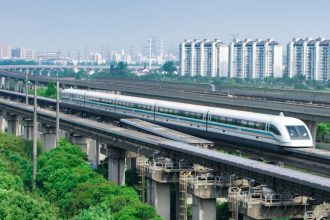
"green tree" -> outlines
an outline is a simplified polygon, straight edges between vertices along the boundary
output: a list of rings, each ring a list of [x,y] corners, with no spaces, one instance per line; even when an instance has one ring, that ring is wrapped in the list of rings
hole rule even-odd
[[[164,71],[171,75],[176,71],[177,71],[177,67],[176,67],[174,62],[172,61],[167,61],[164,65],[163,63],[162,70]]]
[[[57,91],[56,86],[54,82],[49,82],[47,86],[47,88],[45,92],[45,96],[51,98],[55,98],[57,93]]]
[[[231,213],[228,206],[228,202],[225,202],[217,204],[216,209],[216,219],[219,220],[226,220],[230,218],[231,214]]]
[[[323,142],[326,136],[330,134],[330,123],[319,123],[317,130],[317,139],[322,142]]]
[[[102,203],[96,206],[93,206],[88,209],[83,210],[80,214],[73,218],[72,220],[92,220],[90,219],[97,220],[113,220],[114,218],[112,214],[111,215],[111,211],[105,203]]]

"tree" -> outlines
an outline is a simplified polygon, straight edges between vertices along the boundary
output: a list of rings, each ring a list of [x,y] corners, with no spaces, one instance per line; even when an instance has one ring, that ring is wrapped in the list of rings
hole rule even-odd
[[[326,136],[330,134],[330,123],[319,123],[317,130],[317,136],[320,141],[323,142]]]
[[[45,96],[49,98],[51,98],[56,97],[57,91],[56,87],[54,82],[49,82],[47,86],[47,88],[45,92]]]
[[[162,70],[164,71],[171,75],[176,71],[177,71],[177,67],[175,65],[173,61],[167,61],[164,65],[163,63]]]
[[[92,220],[90,219],[97,220],[112,220],[114,219],[112,213],[111,215],[111,211],[105,203],[102,203],[96,206],[93,206],[88,209],[83,210],[81,213],[71,220]]]

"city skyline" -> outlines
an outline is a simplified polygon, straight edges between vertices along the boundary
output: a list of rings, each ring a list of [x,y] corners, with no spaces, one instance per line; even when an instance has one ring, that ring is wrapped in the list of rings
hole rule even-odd
[[[155,36],[164,41],[164,46],[168,48],[178,45],[182,39],[206,38],[211,39],[217,38],[228,43],[234,38],[261,38],[266,39],[270,37],[285,45],[294,37],[300,38],[311,37],[315,38],[319,37],[330,38],[330,30],[324,28],[330,19],[327,9],[330,4],[327,0],[316,0],[317,10],[312,10],[309,3],[294,0],[289,2],[283,0],[268,2],[265,9],[263,1],[257,0],[246,2],[241,0],[236,2],[207,0],[201,5],[191,1],[183,0],[179,2],[172,0],[154,3],[150,0],[145,0],[129,2],[125,1],[99,1],[95,2],[81,1],[66,1],[60,0],[55,2],[37,0],[29,2],[20,0],[15,2],[7,1],[2,2],[2,7],[7,9],[0,14],[0,18],[3,22],[0,43],[7,44],[17,47],[33,48],[38,51],[57,51],[70,52],[87,50],[94,51],[99,50],[103,47],[111,50],[128,49],[132,47],[139,49],[147,45],[147,41],[149,37]]]

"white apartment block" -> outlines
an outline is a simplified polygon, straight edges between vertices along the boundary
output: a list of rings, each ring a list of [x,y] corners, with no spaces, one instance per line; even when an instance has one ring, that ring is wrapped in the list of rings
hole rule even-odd
[[[307,79],[318,80],[330,80],[330,40],[325,40],[321,38],[315,39],[305,38],[307,39],[293,39],[287,46],[287,52],[288,56],[287,65],[287,73],[288,77],[292,77],[298,74],[304,75]]]
[[[246,78],[254,78],[277,77],[283,77],[283,63],[282,65],[283,50],[282,46],[277,42],[270,39],[264,41],[256,40],[252,40],[246,39],[241,41],[235,40],[229,45],[229,77]]]
[[[199,76],[220,77],[228,75],[228,68],[227,70],[228,62],[228,47],[222,42],[217,39],[213,41],[205,40],[202,41],[198,40],[191,41],[187,40],[180,44],[180,65],[181,75],[186,76]]]
[[[0,45],[0,59],[11,59],[12,57],[11,51],[11,47],[7,45],[1,44]]]

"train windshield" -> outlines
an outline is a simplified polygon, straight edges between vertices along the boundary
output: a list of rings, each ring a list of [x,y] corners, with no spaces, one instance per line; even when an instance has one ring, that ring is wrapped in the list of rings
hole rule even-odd
[[[296,140],[306,139],[310,139],[307,129],[306,130],[305,126],[286,126],[287,129],[291,139]]]

